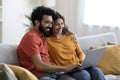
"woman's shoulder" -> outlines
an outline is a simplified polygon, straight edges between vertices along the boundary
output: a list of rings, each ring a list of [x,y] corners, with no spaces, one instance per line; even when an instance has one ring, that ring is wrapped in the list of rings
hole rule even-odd
[[[76,34],[72,33],[68,35],[67,36],[72,38],[76,36],[74,35]]]
[[[77,39],[74,33],[71,33],[73,34],[68,35],[69,38],[74,41],[77,41]]]

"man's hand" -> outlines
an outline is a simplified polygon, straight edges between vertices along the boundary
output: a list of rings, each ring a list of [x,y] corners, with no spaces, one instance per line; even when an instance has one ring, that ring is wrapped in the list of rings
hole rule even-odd
[[[78,64],[74,64],[67,66],[65,72],[71,72],[73,70],[78,69],[82,66],[81,65],[80,63],[76,63]]]

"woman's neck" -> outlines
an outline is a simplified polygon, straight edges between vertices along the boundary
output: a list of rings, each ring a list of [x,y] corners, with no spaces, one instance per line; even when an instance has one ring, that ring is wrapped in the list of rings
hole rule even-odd
[[[59,39],[63,36],[62,32],[61,34],[53,34],[53,37]]]

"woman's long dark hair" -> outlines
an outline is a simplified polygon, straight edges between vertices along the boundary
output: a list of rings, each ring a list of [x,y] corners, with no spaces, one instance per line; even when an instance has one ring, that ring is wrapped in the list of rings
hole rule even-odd
[[[68,27],[65,23],[65,19],[64,18],[60,13],[56,12],[54,18],[53,16],[54,23],[57,19],[61,18],[64,22],[64,27],[62,31],[63,34],[66,34],[69,35],[73,33],[69,31],[68,28]]]

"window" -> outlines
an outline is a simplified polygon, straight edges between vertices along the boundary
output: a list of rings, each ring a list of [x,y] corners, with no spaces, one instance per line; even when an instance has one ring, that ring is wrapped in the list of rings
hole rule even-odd
[[[100,25],[104,26],[102,25],[107,26],[120,26],[120,9],[119,11],[120,5],[120,0],[85,0],[85,8],[84,17],[84,21],[82,21],[86,24],[91,25]]]

